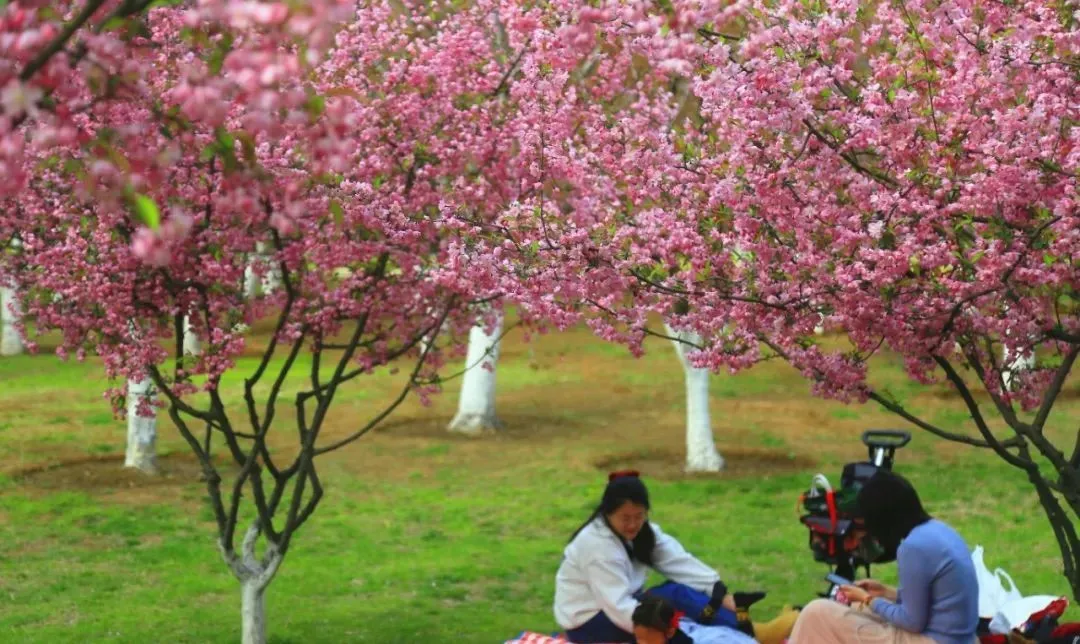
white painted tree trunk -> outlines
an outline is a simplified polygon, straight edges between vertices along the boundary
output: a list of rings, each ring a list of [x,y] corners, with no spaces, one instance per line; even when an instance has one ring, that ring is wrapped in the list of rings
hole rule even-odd
[[[272,265],[267,271],[263,277],[262,283],[263,295],[270,295],[280,287],[280,276],[279,269]]]
[[[672,343],[684,369],[686,392],[686,441],[687,451],[686,470],[692,472],[716,472],[723,469],[724,462],[716,447],[712,432],[709,404],[709,381],[710,375],[709,370],[695,367],[689,361],[686,354],[693,348],[682,342],[673,339]],[[701,342],[696,334],[683,331],[677,331],[669,325],[665,324],[669,336],[697,344]]]
[[[242,644],[267,644],[267,625],[265,593],[283,559],[277,544],[269,543],[261,560],[255,556],[256,542],[261,533],[258,527],[258,522],[254,522],[249,528],[242,543],[242,556],[226,549],[223,543],[219,542],[219,547],[223,558],[241,584],[241,610]]]
[[[199,339],[192,327],[189,316],[184,316],[184,323],[183,352],[186,355],[198,356],[201,352],[201,344]]]
[[[453,432],[474,435],[493,432],[503,426],[497,417],[495,408],[496,388],[496,368],[499,352],[499,337],[502,331],[502,316],[489,334],[482,324],[474,325],[470,331],[466,362],[466,370],[464,374],[457,413],[447,428]]]
[[[262,242],[257,242],[255,253],[249,257],[245,268],[243,288],[245,298],[252,299],[257,295],[257,288],[261,285],[263,295],[269,295],[280,287],[281,277],[279,268],[275,265],[269,265],[266,253],[266,244]],[[260,281],[256,269],[260,264],[267,269]]]
[[[1003,383],[1007,391],[1013,389],[1014,376],[1020,372],[1032,369],[1035,365],[1035,356],[1032,352],[1021,353],[1012,357],[1007,348],[1003,350],[1003,363],[1008,367],[1002,371]]]
[[[127,447],[125,457],[125,467],[135,468],[147,473],[157,472],[156,461],[156,416],[146,417],[138,415],[138,409],[142,401],[153,402],[153,387],[149,377],[139,381],[129,379],[127,391],[127,422],[128,426]]]
[[[265,605],[265,587],[258,577],[249,577],[241,582],[242,606],[242,644],[265,644],[267,640],[267,625]]]
[[[21,311],[14,289],[7,287],[0,287],[0,356],[12,356],[20,354],[24,351],[23,340],[16,327]]]
[[[251,257],[247,262],[244,273],[243,292],[245,300],[250,300],[255,298],[257,294],[257,278],[254,266],[255,258]]]
[[[1015,355],[1011,355],[1007,347],[1003,347],[1002,356],[1002,362],[1005,366],[1002,370],[1002,378],[1003,384],[1006,390],[1012,390],[1016,373],[1029,370],[1035,366],[1035,356],[1033,352],[1025,352]],[[1011,336],[1011,329],[1006,330],[1006,337]]]
[[[277,264],[267,260],[266,251],[266,247],[264,243],[260,243],[256,245],[260,260],[268,265],[268,269],[263,277],[262,284],[263,294],[267,295],[271,294],[279,288],[281,279],[280,271]]]

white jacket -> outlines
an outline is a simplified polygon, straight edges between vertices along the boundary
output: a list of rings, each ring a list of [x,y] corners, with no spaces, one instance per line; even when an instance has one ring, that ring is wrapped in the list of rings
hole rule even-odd
[[[633,632],[632,614],[639,602],[632,596],[643,588],[648,572],[646,564],[630,559],[622,540],[599,517],[587,525],[565,548],[563,559],[556,576],[554,608],[555,619],[563,629],[580,627],[600,611],[604,611],[612,622],[627,632]],[[709,594],[720,577],[718,573],[688,553],[674,538],[663,533],[657,524],[649,522],[657,538],[652,558],[655,569],[670,580]]]

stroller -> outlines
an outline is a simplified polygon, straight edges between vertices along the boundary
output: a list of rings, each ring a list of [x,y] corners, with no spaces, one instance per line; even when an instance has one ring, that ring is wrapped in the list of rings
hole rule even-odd
[[[900,430],[867,430],[860,438],[869,451],[869,460],[845,464],[843,469],[839,489],[834,489],[822,473],[815,476],[810,488],[800,496],[800,521],[809,529],[809,545],[815,559],[832,567],[833,577],[853,581],[857,568],[864,568],[868,578],[871,564],[895,561],[896,553],[884,551],[874,540],[867,537],[862,518],[857,514],[856,499],[864,484],[880,469],[891,470],[896,450],[905,446],[911,441],[911,433]],[[830,588],[822,597],[832,597],[838,588],[837,581],[830,581]]]

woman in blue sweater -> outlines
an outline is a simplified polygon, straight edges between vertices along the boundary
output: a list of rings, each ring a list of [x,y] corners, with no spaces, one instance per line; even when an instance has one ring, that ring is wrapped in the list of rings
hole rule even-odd
[[[887,550],[897,552],[899,587],[895,589],[873,580],[863,580],[841,589],[852,604],[850,608],[830,600],[815,600],[804,608],[789,639],[790,644],[972,644],[977,641],[975,633],[978,620],[978,585],[968,546],[954,529],[926,513],[915,490],[905,478],[883,469],[875,474],[860,492],[857,500],[868,534]]]

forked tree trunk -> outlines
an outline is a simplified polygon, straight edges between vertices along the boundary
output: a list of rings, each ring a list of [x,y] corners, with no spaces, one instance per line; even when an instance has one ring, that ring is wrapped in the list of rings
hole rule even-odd
[[[716,448],[711,425],[709,383],[711,374],[707,369],[697,368],[690,363],[686,353],[693,348],[680,340],[697,344],[701,340],[696,334],[675,330],[669,325],[665,325],[669,335],[678,339],[672,341],[676,352],[684,369],[686,394],[686,470],[692,472],[716,472],[723,469],[724,461]]]
[[[471,435],[477,435],[497,431],[502,425],[496,414],[496,369],[499,352],[499,340],[502,330],[502,316],[489,334],[483,325],[479,324],[471,328],[466,359],[466,370],[464,374],[457,413],[447,428],[451,431]]]
[[[284,557],[275,544],[271,543],[267,547],[263,557],[259,558],[255,556],[256,542],[261,533],[256,522],[248,529],[242,544],[242,556],[219,545],[223,559],[240,582],[241,590],[241,629],[242,644],[266,644],[268,627],[265,598],[265,593]]]

